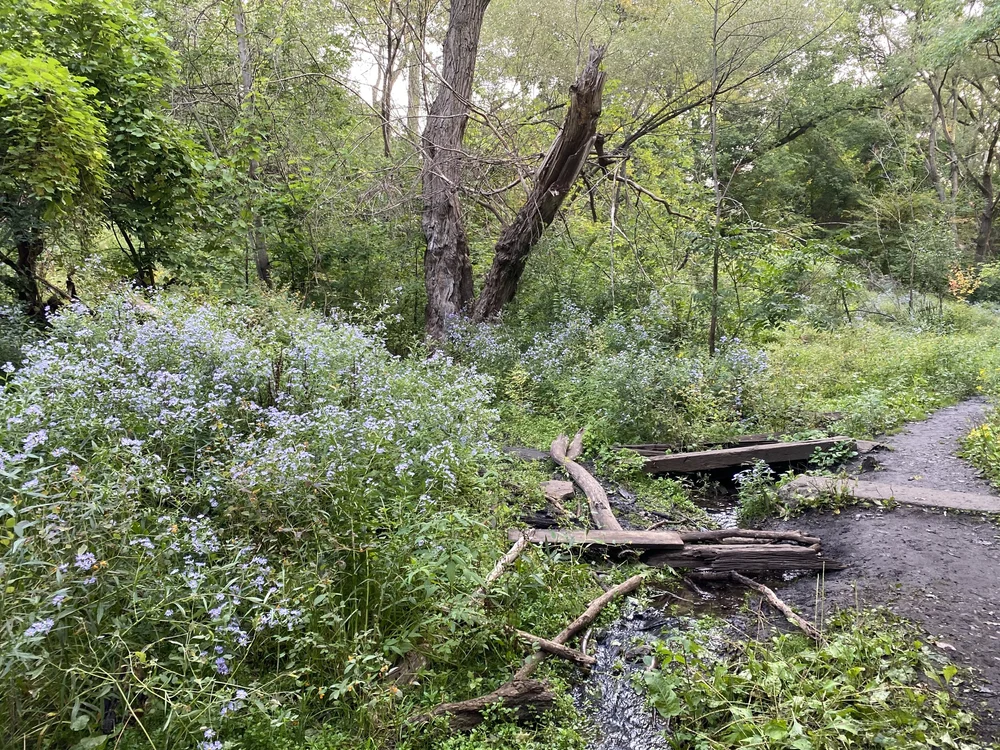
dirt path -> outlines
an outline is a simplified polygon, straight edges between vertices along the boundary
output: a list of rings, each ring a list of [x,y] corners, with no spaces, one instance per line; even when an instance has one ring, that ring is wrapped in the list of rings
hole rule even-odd
[[[824,552],[848,565],[848,569],[827,575],[823,607],[887,606],[898,614],[922,625],[934,645],[959,664],[971,668],[974,678],[959,690],[965,706],[980,717],[980,731],[985,740],[1000,740],[1000,527],[995,522],[972,515],[906,508],[886,512],[850,507],[839,515],[812,513],[779,525],[789,528],[800,528],[823,538]],[[877,454],[882,469],[859,475],[864,480],[895,483],[910,482],[926,487],[984,494],[996,494],[968,463],[956,457],[960,438],[983,416],[988,405],[980,398],[938,411],[927,420],[911,424],[903,433],[883,439],[894,451]],[[816,579],[807,576],[782,588],[781,596],[806,612],[814,612]]]

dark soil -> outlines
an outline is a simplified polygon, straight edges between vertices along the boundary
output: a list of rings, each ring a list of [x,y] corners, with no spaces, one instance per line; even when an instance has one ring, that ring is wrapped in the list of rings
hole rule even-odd
[[[968,514],[899,507],[891,512],[853,506],[838,514],[813,512],[776,526],[800,529],[822,538],[825,554],[849,566],[843,571],[828,573],[821,585],[825,590],[817,601],[815,576],[805,576],[781,588],[779,595],[806,614],[839,608],[885,606],[897,614],[919,624],[928,634],[928,642],[957,664],[969,668],[969,679],[958,690],[964,706],[980,718],[979,729],[984,740],[1000,740],[1000,529],[995,520]],[[985,415],[986,402],[978,398],[940,411],[927,420],[909,425],[905,431],[882,440],[894,450],[875,454],[882,468],[860,474],[860,479],[897,483],[908,481],[927,487],[982,494],[997,494],[968,463],[956,457],[960,438]]]

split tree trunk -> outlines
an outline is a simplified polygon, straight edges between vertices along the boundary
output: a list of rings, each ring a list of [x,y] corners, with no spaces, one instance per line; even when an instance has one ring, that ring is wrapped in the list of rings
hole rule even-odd
[[[462,175],[462,146],[471,106],[470,101],[479,41],[484,16],[489,0],[452,0],[448,28],[443,44],[440,89],[429,109],[422,139],[424,158],[422,177],[422,227],[427,243],[424,262],[427,299],[426,314],[426,330],[429,340],[443,341],[449,317],[470,310],[473,298],[472,264],[458,196]]]
[[[602,93],[606,75],[600,68],[605,51],[604,47],[593,47],[586,65],[571,88],[571,103],[562,127],[538,171],[534,186],[526,202],[515,218],[503,231],[495,247],[495,255],[474,311],[476,320],[485,320],[495,317],[514,296],[531,250],[554,219],[558,210],[581,172],[595,140],[597,124],[602,108]]]

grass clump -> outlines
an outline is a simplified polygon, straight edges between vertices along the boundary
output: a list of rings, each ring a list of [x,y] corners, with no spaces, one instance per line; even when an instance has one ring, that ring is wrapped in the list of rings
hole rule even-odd
[[[697,632],[673,638],[658,647],[657,660],[662,666],[643,675],[651,704],[669,723],[668,739],[673,747],[694,750],[751,746],[768,750],[821,750],[849,747],[888,747],[902,750],[935,747],[977,749],[971,716],[960,709],[948,691],[958,669],[938,662],[909,626],[882,613],[842,612],[833,618],[822,644],[816,645],[799,634],[783,634],[764,642],[752,640],[735,644],[736,654],[722,658],[709,650]]]

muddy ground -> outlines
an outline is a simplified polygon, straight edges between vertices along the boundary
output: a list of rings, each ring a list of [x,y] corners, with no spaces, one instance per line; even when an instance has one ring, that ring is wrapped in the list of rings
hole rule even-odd
[[[822,538],[824,554],[848,565],[846,570],[826,574],[823,597],[817,602],[815,576],[806,576],[780,588],[779,596],[809,615],[819,606],[828,613],[837,608],[884,606],[924,627],[929,642],[959,665],[970,669],[970,678],[958,691],[965,708],[980,717],[979,729],[984,740],[1000,741],[1000,526],[993,520],[972,515],[901,507],[889,512],[858,507],[845,509],[839,514],[812,512],[774,527],[797,528]],[[985,415],[986,401],[976,399],[939,411],[925,421],[910,424],[903,432],[883,439],[894,450],[876,455],[882,469],[860,473],[860,479],[881,482],[910,482],[921,486],[982,494],[996,494],[969,464],[957,457],[960,438]]]

